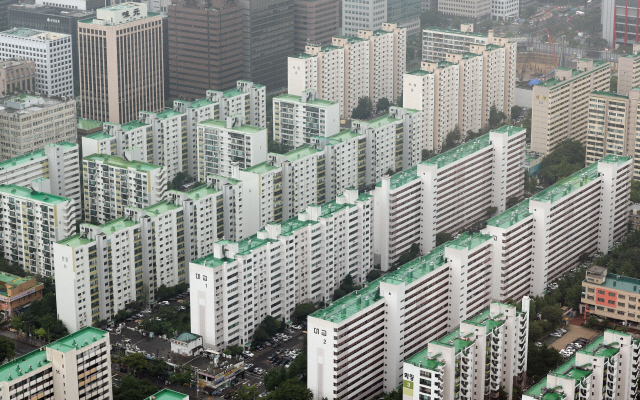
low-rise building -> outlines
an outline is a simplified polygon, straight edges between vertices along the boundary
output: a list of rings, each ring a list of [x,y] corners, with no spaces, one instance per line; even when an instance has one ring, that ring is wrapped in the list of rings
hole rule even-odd
[[[64,141],[75,143],[77,129],[76,125],[75,102],[72,98],[63,99],[50,97],[42,97],[21,93],[0,98],[0,118],[3,128],[0,132],[0,161],[17,157],[30,152],[38,151],[48,144],[58,143]]]
[[[53,276],[53,243],[69,236],[75,232],[75,223],[80,217],[78,204],[72,199],[40,192],[20,186],[0,184],[0,207],[2,211],[0,242],[0,248],[3,255],[9,261],[19,263],[26,271],[46,276]]]
[[[470,319],[461,322],[459,326],[443,337],[430,341],[426,347],[405,361],[403,367],[402,387],[404,399],[419,400],[424,396],[432,395],[432,399],[446,399],[459,398],[463,400],[481,399],[487,396],[495,396],[501,387],[507,393],[509,399],[513,399],[513,384],[522,385],[526,374],[529,324],[529,297],[523,297],[521,311],[517,310],[515,305],[509,305],[493,302],[489,307]]]
[[[171,352],[174,353],[185,356],[192,356],[199,355],[203,348],[203,340],[201,336],[188,332],[184,332],[177,337],[170,339],[171,345]]]
[[[167,180],[163,166],[134,161],[130,161],[120,157],[101,154],[94,154],[83,158],[84,206],[84,212],[85,220],[90,220],[102,224],[124,215],[125,207],[145,208],[166,199]]]
[[[636,204],[632,204],[630,207],[630,221],[634,230],[640,229],[640,205]]]
[[[290,318],[297,304],[308,302],[318,303],[329,300],[346,276],[350,274],[357,285],[363,283],[368,272],[373,268],[371,248],[372,226],[370,217],[372,204],[370,195],[358,195],[357,190],[348,190],[334,201],[320,206],[310,205],[295,218],[279,223],[270,223],[255,235],[238,242],[222,241],[215,243],[213,253],[193,261],[189,265],[191,306],[191,331],[203,337],[204,346],[220,350],[230,345],[245,345],[251,341],[255,330],[266,315],[270,315],[279,320]]]
[[[26,60],[19,58],[11,58],[0,61],[0,81],[2,85],[0,88],[0,95],[4,96],[17,91],[20,92],[36,92],[36,79],[35,62],[32,60]]]
[[[79,207],[81,199],[79,156],[79,147],[74,143],[66,142],[45,145],[43,149],[26,154],[0,162],[0,184],[13,185],[32,188],[37,191],[74,199]]]
[[[10,318],[15,311],[19,311],[24,308],[29,306],[31,302],[42,298],[44,289],[44,284],[37,281],[35,277],[31,276],[21,277],[6,273],[0,273],[0,311],[3,315],[5,320]]]
[[[583,400],[607,399],[618,400],[635,398],[638,386],[638,380],[640,373],[638,361],[640,354],[640,342],[628,333],[610,330],[606,330],[603,334],[596,338],[557,368],[548,373],[546,377],[531,386],[523,395],[523,400],[555,399],[576,398]]]
[[[189,400],[189,396],[183,393],[178,392],[165,388],[145,399],[146,400]]]
[[[635,328],[640,324],[640,305],[638,302],[640,299],[640,280],[615,274],[609,273],[607,267],[593,266],[586,271],[586,276],[582,283],[582,302],[581,307],[586,320],[591,315],[595,315],[601,318],[607,318]]]
[[[18,357],[6,363],[0,367],[0,395],[4,398],[18,398],[21,394],[25,394],[42,398],[63,399],[70,398],[82,400],[97,399],[113,399],[109,333],[92,327],[88,327],[70,335],[66,336],[43,347]]]

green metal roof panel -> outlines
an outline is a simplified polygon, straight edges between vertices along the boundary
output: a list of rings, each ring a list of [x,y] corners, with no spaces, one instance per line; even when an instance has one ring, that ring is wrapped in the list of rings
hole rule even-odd
[[[545,390],[547,386],[547,379],[546,375],[543,379],[531,386],[529,388],[525,393],[525,395],[532,397],[537,397],[541,395],[544,388]]]
[[[301,100],[301,96],[297,96],[289,94],[282,94],[273,98],[277,100],[295,103],[306,104],[322,107],[326,107],[331,106],[338,104],[337,102],[330,101],[322,99],[317,99],[309,101],[303,103]]]
[[[258,164],[244,170],[244,172],[255,173],[253,174],[258,174],[260,175],[273,170],[277,169],[279,168],[268,164],[267,162],[263,162],[263,163]]]
[[[58,244],[68,246],[74,248],[82,246],[90,243],[94,241],[90,239],[89,239],[78,234],[77,235],[71,236],[57,242]]]
[[[238,250],[240,255],[248,255],[255,249],[263,246],[269,243],[270,240],[261,239],[257,238],[257,234],[255,234],[250,237],[244,239],[238,242],[239,250]]]
[[[183,400],[188,398],[188,395],[171,390],[165,388],[144,400]]]
[[[89,130],[100,128],[104,125],[102,121],[90,120],[92,119],[79,118],[77,121],[77,125],[78,129]]]
[[[170,203],[165,200],[145,208],[145,211],[149,214],[155,214],[155,216],[180,208],[182,207],[173,203]]]
[[[11,168],[17,166],[45,157],[46,155],[43,149],[33,152],[24,154],[17,157],[13,158],[0,162],[0,170],[2,169]]]
[[[183,332],[183,333],[179,335],[176,339],[179,341],[186,342],[190,342],[197,339],[201,337],[200,335],[195,334],[188,332]]]
[[[18,378],[25,374],[33,371],[50,363],[46,357],[46,350],[38,349],[24,355],[19,356],[15,359],[6,363],[0,367],[0,381],[6,382],[10,382],[14,379]]]
[[[446,247],[460,250],[461,249],[468,249],[470,250],[484,243],[493,239],[493,236],[479,233],[475,234],[469,234],[468,232],[464,232],[455,239],[446,243]]]
[[[13,197],[18,197],[24,199],[31,200],[35,202],[42,202],[50,205],[54,205],[62,203],[67,201],[71,201],[71,199],[64,197],[36,191],[25,187],[14,185],[0,184],[0,193]]]
[[[630,292],[640,294],[640,279],[637,279],[629,277],[608,273],[604,282],[598,286],[606,287],[612,289]]]
[[[118,168],[132,168],[137,170],[137,171],[146,173],[156,169],[162,168],[162,166],[157,165],[143,162],[139,161],[128,161],[121,157],[111,155],[103,154],[93,154],[83,158],[83,160],[101,162],[106,165],[112,166]]]
[[[383,115],[368,121],[362,121],[360,122],[367,123],[368,123],[371,128],[374,129],[378,129],[389,125],[399,121],[398,119],[393,118],[389,117],[389,114],[384,114],[386,115]]]
[[[85,327],[74,333],[66,336],[46,346],[62,352],[67,352],[73,349],[80,349],[107,336],[108,332],[92,327]]]
[[[192,102],[191,103],[189,107],[189,108],[194,109],[203,107],[209,105],[214,104],[213,102],[205,98],[201,99],[199,99]]]
[[[505,229],[510,227],[516,224],[526,218],[532,215],[529,211],[529,199],[526,199],[518,204],[498,215],[491,218],[487,221],[487,225]]]
[[[142,127],[150,127],[150,125],[140,121],[135,120],[137,121],[132,121],[121,125],[121,129],[124,131],[128,131],[136,129]]]
[[[439,168],[444,167],[454,162],[462,159],[478,151],[491,146],[488,133],[475,139],[429,159],[420,163],[426,165],[435,165]]]
[[[192,189],[187,192],[188,197],[193,200],[198,200],[209,195],[214,194],[219,192],[220,191],[212,187],[206,185],[202,185],[200,186]]]
[[[16,286],[20,285],[33,278],[31,276],[23,277],[19,277],[19,276],[3,272],[0,272],[0,282],[11,285]]]
[[[114,137],[102,132],[97,132],[95,133],[84,136],[88,139],[99,140],[111,139]]]
[[[100,226],[96,225],[88,224],[81,224],[81,226],[100,227],[103,233],[107,234],[111,234],[130,227],[138,224],[139,223],[131,220],[125,219],[125,217],[120,217],[120,218],[110,221]]]
[[[295,162],[301,159],[317,153],[322,152],[320,150],[312,148],[307,145],[303,145],[294,150],[290,151],[284,155],[287,160],[291,162]]]
[[[203,121],[198,124],[202,125],[209,126],[214,128],[227,130],[241,132],[249,134],[257,133],[262,131],[266,131],[266,129],[245,124],[231,128],[226,128],[226,121],[224,121],[213,119],[208,119],[210,120]]]
[[[223,96],[227,98],[231,98],[244,95],[245,93],[241,91],[235,89],[231,89],[223,92]]]
[[[455,348],[454,349],[455,354],[459,353],[463,349],[473,344],[473,341],[466,340],[460,337],[460,329],[458,328],[439,339],[431,342],[443,346]]]

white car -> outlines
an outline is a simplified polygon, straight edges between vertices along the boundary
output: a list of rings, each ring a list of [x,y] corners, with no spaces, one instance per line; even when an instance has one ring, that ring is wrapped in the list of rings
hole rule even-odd
[[[254,357],[254,354],[250,352],[246,351],[248,352],[244,352],[242,353],[243,355],[244,356],[248,358]]]

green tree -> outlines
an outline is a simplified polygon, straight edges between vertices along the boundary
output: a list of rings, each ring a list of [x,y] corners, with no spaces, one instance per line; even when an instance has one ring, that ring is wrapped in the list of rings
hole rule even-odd
[[[586,149],[579,141],[571,140],[566,140],[561,142],[548,154],[542,159],[541,166],[537,174],[538,179],[547,186],[551,185],[564,178],[578,171],[584,167],[586,153]]]
[[[165,361],[158,359],[147,360],[147,364],[145,370],[149,375],[157,377],[162,377],[166,376],[169,369],[168,365]]]
[[[269,336],[271,337],[275,335],[278,331],[280,327],[280,321],[269,315],[267,315],[264,319],[259,326],[259,328],[261,328],[266,331]]]
[[[173,179],[168,186],[169,186],[169,189],[181,189],[183,185],[193,182],[195,179],[185,172],[180,172],[176,174],[176,175]]]
[[[230,345],[222,352],[225,354],[233,356],[237,355],[242,354],[243,350],[244,350],[242,346],[234,345]]]
[[[295,379],[289,379],[279,385],[277,389],[268,394],[265,398],[267,400],[313,400],[313,393],[307,388],[305,383]]]
[[[544,346],[540,347],[533,345],[528,346],[527,373],[530,382],[539,382],[542,378],[547,376],[548,372],[554,369],[564,361],[563,357],[559,353],[558,351],[551,347]]]
[[[518,119],[520,115],[521,115],[523,111],[522,107],[516,105],[511,108],[511,119],[514,120]]]
[[[4,336],[0,336],[0,364],[2,364],[5,359],[10,360],[15,356],[15,344],[10,340]]]
[[[357,107],[353,110],[352,115],[352,119],[356,119],[363,120],[369,118],[373,112],[373,105],[371,99],[367,96],[359,98]]]
[[[248,386],[243,384],[242,386],[234,391],[231,396],[231,400],[253,400],[257,398],[259,394],[257,389],[253,386]]]
[[[610,81],[610,92],[617,92],[618,82],[618,77],[616,76],[611,76]]]
[[[254,335],[254,343],[258,344],[266,341],[270,338],[269,337],[268,333],[263,329],[259,328],[255,330]]]
[[[385,97],[382,97],[377,101],[376,106],[376,111],[379,113],[388,111],[390,106],[391,106],[391,102]]]
[[[315,311],[316,311],[316,306],[312,303],[304,303],[297,305],[295,309],[293,315],[298,321],[302,320],[306,320],[306,317]]]
[[[456,147],[459,142],[460,138],[460,132],[458,127],[456,126],[453,130],[448,133],[445,139],[445,141],[441,149],[441,152],[445,152],[455,147]]]
[[[114,386],[113,390],[114,400],[136,400],[145,399],[157,392],[160,389],[154,385],[149,381],[145,379],[138,379],[129,374],[128,374],[123,377],[119,386]]]
[[[562,321],[563,315],[561,308],[557,305],[547,305],[540,310],[540,315],[541,313],[542,318],[548,321],[555,326],[559,325]]]
[[[640,203],[640,181],[635,180],[631,180],[631,186],[630,201],[634,202],[635,203]]]
[[[43,339],[47,337],[47,333],[44,328],[39,328],[35,330],[34,333],[38,338]]]
[[[267,391],[272,391],[278,388],[278,386],[287,380],[287,373],[285,367],[278,368],[273,368],[267,371],[264,376],[264,384]]]
[[[299,375],[307,375],[307,354],[306,350],[299,353],[291,363],[288,370],[288,376],[293,379]]]
[[[333,299],[334,301],[339,299],[343,297],[348,293],[342,289],[339,288],[334,291]]]
[[[169,377],[169,382],[180,385],[189,384],[193,378],[193,371],[191,365],[184,365],[172,373],[171,373]]]
[[[424,29],[434,27],[449,27],[449,22],[446,16],[442,12],[435,10],[429,10],[421,14],[420,18],[421,22],[421,27]]]
[[[120,359],[120,363],[136,373],[144,372],[147,366],[148,359],[141,353],[132,353],[132,354],[125,356]]]
[[[3,272],[21,277],[26,277],[27,273],[20,265],[16,263],[12,263],[7,260],[3,258],[0,258],[0,271]]]
[[[486,214],[487,218],[489,218],[493,216],[498,210],[498,208],[496,207],[489,207]]]
[[[392,391],[388,393],[385,393],[382,399],[383,400],[402,400],[402,390],[398,388],[397,388]]]
[[[443,232],[436,234],[436,246],[439,246],[453,239],[453,235],[449,233]]]
[[[530,322],[529,331],[529,340],[535,342],[540,340],[545,334],[544,330],[539,321],[532,321],[534,322]]]
[[[493,104],[490,109],[489,121],[489,125],[490,129],[494,129],[498,127],[503,123],[506,118],[506,116],[503,111],[498,111],[497,107]]]
[[[381,270],[377,269],[373,269],[367,274],[366,279],[368,282],[372,282],[380,277],[384,274]]]

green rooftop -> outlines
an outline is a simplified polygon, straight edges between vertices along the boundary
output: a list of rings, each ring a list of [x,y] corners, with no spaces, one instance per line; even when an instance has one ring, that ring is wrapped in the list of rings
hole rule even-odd
[[[66,336],[46,346],[48,347],[63,352],[67,352],[74,349],[80,349],[107,336],[108,332],[92,327],[85,327],[74,333]]]
[[[499,128],[491,130],[494,132],[501,133],[508,133],[508,137],[518,133],[522,132],[522,133],[526,132],[526,129],[521,127],[508,125],[504,125]]]
[[[0,184],[0,194],[3,194],[7,196],[16,197],[29,200],[36,202],[43,202],[50,205],[54,205],[62,203],[67,201],[71,201],[71,199],[46,193],[36,191],[22,186],[12,185]]]
[[[90,243],[95,241],[90,239],[89,239],[80,235],[81,234],[76,234],[78,235],[71,236],[57,242],[58,244],[68,246],[74,248],[89,244]]]
[[[604,334],[601,334],[583,348],[579,352],[591,356],[608,358],[618,353],[619,350],[616,343],[604,344]],[[615,332],[616,335],[620,335],[624,333],[616,331]]]
[[[547,87],[552,88],[556,86],[560,87],[573,81],[578,78],[582,77],[605,68],[609,68],[609,62],[602,60],[593,60],[593,69],[586,71],[581,71],[577,69],[572,69],[572,78],[564,80],[559,80],[555,78],[549,79],[536,85],[537,86]],[[591,61],[590,59],[586,61]]]
[[[102,162],[103,164],[119,168],[132,168],[137,170],[137,171],[146,173],[156,169],[162,168],[162,166],[157,165],[143,162],[139,161],[128,161],[121,157],[111,155],[101,154],[95,154],[87,156],[82,159],[86,161]]]
[[[171,390],[165,388],[144,400],[183,400],[189,397],[188,395]]]
[[[361,135],[349,129],[346,130],[343,130],[339,133],[326,138],[324,137],[314,136],[315,139],[326,141],[327,146],[333,145],[345,142],[356,138]]]
[[[124,218],[126,217],[120,217],[120,218],[110,221],[102,225],[95,225],[86,223],[80,225],[83,226],[92,227],[96,227],[101,228],[102,232],[108,235],[130,227],[139,223],[134,221]]]
[[[514,225],[531,215],[529,211],[529,199],[526,199],[518,204],[498,215],[491,218],[487,221],[487,225],[505,229],[505,228],[509,228]]]
[[[241,132],[249,134],[259,133],[260,132],[265,131],[265,129],[245,124],[231,128],[226,128],[226,121],[223,121],[214,119],[210,119],[205,121],[200,122],[199,125],[203,125],[208,126],[215,128]]]
[[[205,98],[201,98],[203,99],[194,100],[196,101],[191,102],[189,108],[190,108],[194,109],[203,107],[209,105],[213,104],[213,102]]]
[[[213,253],[210,254],[192,261],[192,263],[212,268],[216,268],[222,265],[226,262],[232,262],[235,260],[230,258],[221,259],[214,257]]]
[[[247,172],[261,175],[262,174],[266,173],[273,170],[278,169],[278,167],[270,165],[266,162],[265,162],[258,164],[244,170],[244,172]]]
[[[172,203],[170,203],[165,200],[145,208],[145,211],[149,214],[155,214],[155,216],[174,210],[182,207]]]
[[[604,282],[600,286],[606,287],[612,289],[623,291],[640,294],[640,279],[637,279],[629,277],[608,273]]]
[[[143,122],[139,121],[135,120],[137,121],[132,121],[121,125],[121,129],[124,131],[128,131],[143,127],[149,126],[149,125]]]
[[[468,232],[464,232],[455,239],[446,243],[446,246],[457,250],[468,249],[470,250],[494,238],[490,235],[477,233],[478,234],[469,234]]]
[[[166,119],[174,117],[183,115],[183,113],[181,113],[172,109],[168,109],[163,111],[156,114],[156,117],[160,119]]]
[[[485,326],[489,332],[494,329],[504,324],[504,320],[496,318],[499,316],[491,316],[491,311],[489,306],[479,314],[470,319],[464,321],[464,322],[472,325],[481,326]]]
[[[544,378],[530,387],[525,393],[525,395],[532,397],[537,397],[541,395],[543,389],[546,389],[547,385],[547,377],[545,376]]]
[[[316,55],[313,55],[305,53],[299,53],[301,54],[297,54],[289,57],[293,58],[306,59],[313,57],[316,57]]]
[[[46,350],[38,349],[24,355],[22,355],[13,360],[6,363],[0,367],[0,381],[5,382],[9,382],[50,363],[46,358]]]
[[[419,69],[411,72],[407,73],[408,75],[423,76],[431,74],[433,74],[433,72],[426,71]]]
[[[91,130],[100,128],[104,125],[102,121],[90,120],[92,119],[79,118],[77,121],[77,127],[78,129],[87,130]]]
[[[202,185],[188,191],[187,194],[190,199],[195,200],[199,200],[199,199],[218,192],[220,191],[214,188],[206,185]]]
[[[393,118],[389,117],[389,114],[384,114],[386,115],[383,115],[368,121],[361,121],[362,123],[367,124],[373,129],[378,129],[399,121],[398,119]]]
[[[97,133],[90,134],[84,137],[86,138],[95,140],[99,140],[112,139],[113,137],[109,135],[102,132],[95,132]]]
[[[429,356],[428,346],[424,346],[426,347],[421,350],[415,354],[405,361],[405,362],[413,365],[422,368],[430,370],[435,371],[440,367],[444,366],[444,362],[438,360],[434,357]]]
[[[289,94],[282,94],[274,98],[274,99],[278,100],[298,103],[302,103],[301,96],[297,96]],[[325,107],[332,106],[339,103],[321,99],[315,99],[315,100],[304,102],[307,104],[321,107]]]
[[[459,353],[463,349],[473,344],[473,341],[466,340],[461,337],[460,329],[458,328],[439,339],[431,342],[438,345],[455,348],[454,349],[455,354]]]
[[[324,52],[328,52],[336,50],[339,50],[343,48],[336,46],[332,45],[328,45],[321,48],[321,51]]]
[[[281,231],[280,236],[289,236],[293,234],[298,230],[307,226],[313,225],[319,223],[316,221],[304,221],[300,220],[296,217],[280,223]]]
[[[39,34],[43,33],[43,31],[36,30],[28,28],[14,28],[0,33],[2,34],[15,36],[26,37],[30,37]]]
[[[3,272],[0,272],[0,282],[6,284],[8,284],[14,286],[18,286],[28,281],[33,278],[31,276],[23,277],[21,277],[7,273]]]
[[[439,169],[466,157],[478,151],[491,146],[491,143],[489,139],[489,133],[488,133],[479,137],[429,159],[421,163],[424,165],[436,165]]]
[[[621,156],[610,154],[597,162],[599,162],[609,164],[614,164],[621,165],[625,163],[630,160],[631,160],[631,157],[627,156]]]
[[[301,159],[313,155],[322,151],[309,147],[308,145],[304,145],[290,151],[284,155],[287,160],[291,162],[295,162]],[[274,153],[269,153],[272,154]]]
[[[437,28],[433,27],[435,28],[426,28],[427,34],[430,30],[432,32],[445,33],[458,35],[465,36],[476,37],[489,38],[486,34],[474,32],[463,32],[459,30],[453,29],[441,28]]]
[[[246,94],[245,93],[236,89],[232,89],[223,92],[223,96],[227,98],[231,98],[239,96]]]
[[[591,94],[594,95],[598,95],[612,97],[624,99],[628,99],[628,96],[622,95],[614,92],[604,91],[592,91]]]
[[[528,198],[532,200],[543,202],[551,201],[552,203],[561,199],[565,196],[574,192],[583,186],[591,182],[599,177],[597,169],[598,162],[596,162],[566,178]]]
[[[590,370],[584,370],[575,365],[576,360],[576,356],[574,355],[561,365],[554,371],[549,374],[564,379],[573,379],[576,381],[580,381],[587,376],[591,375],[592,371]]]
[[[490,44],[486,45],[486,51],[491,51],[496,50],[502,48],[502,46],[500,46],[494,44]]]
[[[242,240],[238,244],[239,248],[238,251],[240,255],[247,255],[251,253],[255,249],[262,246],[266,245],[270,240],[261,239],[257,238],[257,234],[256,234]]]
[[[7,160],[0,162],[0,170],[17,166],[42,158],[46,156],[44,149],[41,149],[36,151],[24,154]],[[54,144],[49,144],[44,147],[54,147],[61,146],[67,148],[77,147],[77,143],[65,142],[61,142]]]

